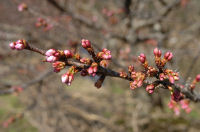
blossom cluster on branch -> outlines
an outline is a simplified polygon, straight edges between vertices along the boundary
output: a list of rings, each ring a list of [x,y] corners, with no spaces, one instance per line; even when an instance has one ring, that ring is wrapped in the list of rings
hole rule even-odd
[[[135,89],[141,87],[145,87],[147,92],[151,95],[156,89],[163,88],[169,90],[171,96],[171,100],[169,104],[169,107],[174,109],[175,113],[178,114],[179,106],[178,108],[179,103],[186,112],[190,112],[190,109],[188,105],[190,100],[195,101],[195,102],[200,101],[200,96],[194,92],[195,86],[200,80],[200,74],[196,76],[196,77],[189,86],[185,86],[175,82],[179,80],[179,76],[178,72],[176,72],[166,67],[167,62],[171,61],[173,57],[172,52],[167,52],[162,56],[162,51],[157,48],[154,49],[153,54],[154,52],[155,63],[156,67],[150,66],[147,59],[145,54],[141,53],[138,57],[138,59],[144,69],[140,71],[135,70],[134,66],[128,66],[128,72],[117,72],[112,70],[108,68],[108,64],[112,57],[111,55],[111,51],[105,48],[101,51],[97,53],[94,50],[90,41],[82,38],[81,44],[84,49],[88,52],[91,58],[81,57],[81,55],[72,51],[67,49],[63,50],[50,49],[46,51],[41,49],[36,48],[34,47],[24,40],[19,40],[15,42],[10,43],[10,48],[12,49],[21,50],[25,49],[39,53],[45,56],[44,62],[51,63],[55,73],[59,72],[65,68],[65,67],[70,66],[67,72],[61,76],[62,83],[70,85],[74,79],[74,75],[79,72],[82,76],[89,76],[93,77],[98,76],[99,78],[94,85],[98,88],[100,88],[106,76],[116,77],[130,81],[130,89],[134,90]],[[147,78],[155,78],[155,81],[150,83]]]

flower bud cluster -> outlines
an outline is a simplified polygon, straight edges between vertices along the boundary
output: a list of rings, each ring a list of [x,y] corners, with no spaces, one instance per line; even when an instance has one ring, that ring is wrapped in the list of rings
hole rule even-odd
[[[171,99],[169,103],[168,102],[168,106],[171,110],[172,108],[175,114],[176,115],[180,115],[180,108],[182,108],[186,113],[190,113],[191,112],[191,108],[189,106],[189,101],[187,99],[183,99],[179,102],[177,102]]]
[[[168,61],[170,61],[171,60],[173,56],[172,52],[166,52],[164,56],[164,59]]]
[[[14,50],[14,49],[18,50],[22,50],[26,48],[27,44],[28,43],[24,40],[19,40],[15,42],[13,42],[9,44],[10,48]]]
[[[55,61],[57,62],[52,63],[52,67],[54,68],[54,72],[60,72],[61,70],[65,68],[65,62],[59,61]]]
[[[98,64],[94,62],[93,62],[89,68],[87,70],[88,74],[94,76],[95,76],[98,69]]]
[[[133,89],[140,87],[143,85],[143,81],[145,80],[145,74],[141,72],[137,72],[133,71],[132,73],[131,71],[131,78],[135,81],[131,81],[130,84],[130,88]]]
[[[155,77],[157,75],[158,71],[156,68],[149,66],[148,65],[146,72],[147,76],[150,77]]]
[[[155,48],[153,52],[154,53],[156,66],[159,68],[163,68],[167,62],[172,60],[173,56],[172,52],[167,52],[164,54],[164,58],[162,59],[161,60],[162,51],[157,48]]]
[[[61,78],[63,84],[64,83],[68,85],[68,86],[71,85],[71,84],[74,79],[74,74],[69,72],[65,72],[67,73],[63,74]]]
[[[169,79],[170,83],[174,84],[174,82],[179,80],[179,74],[177,72],[173,72],[173,71],[169,69],[166,69],[163,71],[164,72],[159,75],[159,78],[162,82],[164,79]]]
[[[52,63],[58,60],[59,60],[60,56],[61,56],[61,52],[57,51],[59,50],[52,49],[48,49],[50,50],[47,50],[45,54],[46,56],[46,61]]]
[[[105,60],[110,60],[112,58],[111,53],[111,51],[107,50],[109,49],[104,48],[101,53],[100,51],[97,55],[97,57],[102,59]]]
[[[66,57],[67,58],[72,58],[73,57],[73,53],[69,50],[64,50],[64,54]]]
[[[88,49],[86,48],[91,48],[91,42],[89,40],[83,39],[82,39],[81,43],[83,48]]]
[[[81,58],[80,61],[81,63],[90,65],[92,61],[91,59],[87,58]]]
[[[125,78],[128,76],[126,72],[120,72],[120,77]]]
[[[76,66],[71,66],[67,72],[61,76],[62,83],[64,83],[68,85],[69,87],[74,79],[74,74],[78,72],[79,71]]]
[[[153,52],[155,57],[156,57],[160,58],[162,54],[161,50],[160,50],[157,48],[155,48]]]
[[[149,84],[151,85],[147,85],[146,90],[148,93],[152,94],[154,92],[155,88],[154,84]]]
[[[152,77],[154,76],[159,72],[156,70],[157,69],[148,65],[148,62],[145,55],[142,53],[141,53],[139,57],[138,55],[138,59],[142,64],[146,71],[145,75],[146,73],[146,75]]]
[[[144,64],[146,60],[146,57],[142,52],[139,57],[138,55],[138,60],[143,64]]]

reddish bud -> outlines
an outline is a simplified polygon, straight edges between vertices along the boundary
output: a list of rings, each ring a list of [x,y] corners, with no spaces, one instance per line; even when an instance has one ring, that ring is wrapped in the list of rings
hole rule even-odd
[[[52,66],[54,68],[54,72],[60,72],[60,70],[64,69],[65,65],[65,63],[60,61],[57,61],[53,63]]]
[[[141,87],[143,83],[143,80],[139,80],[137,83],[137,87]]]
[[[56,61],[57,61],[57,57],[53,56],[48,56],[50,57],[46,57],[46,61],[52,63]]]
[[[74,78],[73,74],[72,74],[68,72],[64,74],[63,74],[61,78],[63,84],[64,83],[68,85],[68,86],[72,84],[71,83],[74,79]]]
[[[169,75],[169,77],[168,75],[170,83],[174,84],[174,80],[175,81],[173,76]]]
[[[130,89],[135,90],[133,89],[137,88],[137,81],[136,80],[132,82],[130,82]]]
[[[102,51],[102,52],[99,53],[100,57],[105,60],[110,60],[112,58],[111,53],[112,52],[107,49],[105,47]]]
[[[90,75],[95,76],[98,69],[98,67],[97,63],[92,63],[91,68],[90,66],[87,70]]]
[[[159,76],[159,78],[162,82],[165,78],[165,76],[162,72]]]
[[[15,49],[15,47],[16,43],[14,42],[10,43],[9,45],[11,49]]]
[[[200,75],[199,73],[196,77],[196,81],[199,82],[200,82]]]
[[[153,84],[151,84],[146,87],[146,91],[151,94],[154,92],[154,88],[155,89]]]
[[[64,50],[64,53],[67,58],[71,58],[73,55],[71,51],[69,50]]]
[[[87,71],[88,71],[89,74],[92,74],[93,72],[93,68],[91,67],[89,67]]]
[[[82,58],[81,57],[80,62],[86,64],[90,64],[91,62],[92,61],[88,58]]]
[[[27,44],[28,43],[24,40],[18,40],[18,41],[10,43],[9,45],[11,49],[22,50],[26,48]]]
[[[89,40],[83,39],[82,38],[81,44],[82,42],[82,47],[85,48],[91,48],[91,42]]]
[[[173,58],[173,54],[170,52],[166,52],[164,56],[165,59],[169,61]]]
[[[60,56],[60,52],[55,50],[56,49],[50,49],[48,50],[47,50],[45,54],[46,56],[46,61],[52,63],[58,60]]]
[[[161,57],[162,52],[160,52],[162,51],[157,48],[155,48],[153,52],[156,57]]]
[[[138,55],[138,59],[141,63],[145,63],[146,59],[146,57],[142,52],[139,57]]]
[[[48,56],[53,56],[56,52],[56,50],[54,49],[50,49],[46,51],[45,55]]]

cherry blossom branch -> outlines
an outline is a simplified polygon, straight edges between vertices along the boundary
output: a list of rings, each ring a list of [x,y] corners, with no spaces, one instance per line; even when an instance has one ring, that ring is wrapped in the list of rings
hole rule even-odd
[[[155,57],[155,63],[156,67],[153,67],[148,64],[148,60],[146,59],[146,55],[142,53],[138,56],[138,60],[141,64],[144,70],[140,71],[136,71],[132,65],[128,66],[128,73],[124,72],[119,72],[112,70],[108,68],[108,62],[112,58],[110,50],[104,48],[104,49],[96,54],[94,50],[90,41],[83,38],[81,42],[83,48],[88,52],[92,59],[83,57],[78,53],[74,53],[69,50],[62,50],[50,49],[46,51],[35,47],[31,45],[25,40],[19,40],[15,42],[10,43],[10,48],[14,50],[21,50],[26,49],[38,53],[46,57],[45,58],[44,62],[48,62],[51,63],[53,68],[54,68],[54,72],[59,72],[63,69],[68,66],[70,67],[66,73],[61,76],[61,82],[70,85],[74,79],[74,75],[79,72],[83,76],[90,76],[94,77],[97,76],[99,77],[95,84],[96,87],[99,88],[101,87],[104,81],[107,76],[119,78],[130,81],[130,89],[133,90],[140,87],[145,87],[147,92],[150,94],[154,93],[155,89],[163,88],[170,91],[171,96],[171,100],[169,104],[170,108],[173,108],[176,113],[178,103],[179,105],[185,105],[181,107],[187,112],[191,111],[190,110],[189,105],[189,100],[196,102],[200,102],[200,95],[194,90],[198,82],[200,82],[200,74],[196,76],[196,78],[189,84],[184,84],[184,85],[174,82],[179,80],[179,73],[173,71],[173,70],[169,69],[165,66],[168,62],[172,60],[173,56],[172,52],[166,52],[162,58],[162,51],[157,48],[155,48],[153,52]],[[45,76],[43,76],[38,79],[34,80],[24,86],[24,87],[39,81]],[[154,81],[148,81],[148,78],[152,78],[157,79]],[[7,92],[12,92],[11,90]]]

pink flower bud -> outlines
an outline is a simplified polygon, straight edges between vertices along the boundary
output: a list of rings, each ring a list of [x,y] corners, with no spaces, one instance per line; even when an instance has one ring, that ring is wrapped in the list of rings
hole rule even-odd
[[[71,58],[72,56],[72,52],[69,50],[64,50],[64,53],[67,58]]]
[[[168,75],[170,83],[174,84],[174,80],[175,81],[173,76],[169,75],[169,77]]]
[[[141,87],[143,83],[143,80],[139,80],[137,83],[137,87]]]
[[[199,73],[196,77],[196,81],[199,82],[200,82],[200,75]]]
[[[58,59],[54,56],[48,56],[50,57],[46,57],[46,61],[51,63],[56,61]]]
[[[141,63],[145,63],[146,59],[146,57],[142,52],[139,57],[138,55],[138,59]]]
[[[93,68],[93,72],[95,72],[96,73],[98,69],[97,66]]]
[[[153,52],[155,56],[160,57],[161,57],[162,52],[160,52],[162,51],[157,48],[155,48]]]
[[[109,49],[103,48],[102,51],[103,52],[107,54],[111,54],[111,51],[107,50]]]
[[[136,80],[132,82],[130,82],[130,89],[135,90],[133,89],[137,88],[137,81]]]
[[[82,39],[81,44],[82,42],[82,47],[85,48],[91,48],[91,42],[88,40]]]
[[[22,50],[26,48],[27,44],[25,40],[18,40],[18,41],[10,43],[9,45],[11,49]]]
[[[151,84],[146,87],[146,91],[151,94],[154,92],[154,86],[155,85]]]
[[[52,66],[54,68],[54,72],[60,72],[63,68],[64,70],[65,64],[65,62],[57,61],[53,63]]]
[[[112,52],[105,48],[101,51],[103,52],[99,52],[98,55],[99,56],[103,59],[106,60],[110,60],[112,58],[111,53]]]
[[[47,56],[51,56],[55,54],[56,52],[56,50],[54,49],[50,49],[46,51],[45,55]]]
[[[25,3],[21,3],[18,7],[18,11],[21,12],[27,9],[27,5]]]
[[[93,68],[91,67],[90,66],[87,70],[89,74],[92,74],[93,72]]]
[[[165,78],[165,76],[162,72],[159,76],[159,78],[162,82]]]
[[[67,74],[63,74],[61,78],[62,82],[62,83],[66,83],[67,82],[69,77],[69,73],[65,73]]]
[[[15,49],[15,47],[16,43],[14,42],[10,43],[9,45],[11,49]]]
[[[169,61],[172,59],[173,55],[171,52],[166,52],[164,56],[165,59]]]
[[[16,44],[15,47],[15,49],[19,50],[23,50],[24,49],[24,45],[22,44]]]
[[[73,74],[71,74],[68,72],[64,74],[61,76],[62,83],[64,83],[68,85],[68,86],[72,84],[71,83],[74,79],[74,78]]]
[[[107,60],[111,59],[112,56],[111,55],[103,54],[102,57],[103,59]]]

